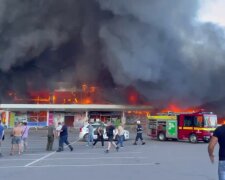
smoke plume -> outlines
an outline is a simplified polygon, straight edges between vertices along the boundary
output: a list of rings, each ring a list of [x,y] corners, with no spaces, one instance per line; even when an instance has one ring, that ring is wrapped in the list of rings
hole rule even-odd
[[[200,6],[199,1],[195,0],[182,1],[178,0],[101,0],[31,0],[15,1],[1,0],[0,5],[0,78],[2,96],[1,100],[5,102],[4,93],[11,90],[26,94],[27,89],[31,88],[35,89],[54,88],[54,82],[66,81],[71,83],[72,85],[83,82],[98,84],[104,88],[121,86],[126,87],[133,86],[151,102],[169,103],[174,101],[184,105],[197,105],[223,98],[225,89],[225,62],[224,29],[215,24],[199,22],[196,17]]]

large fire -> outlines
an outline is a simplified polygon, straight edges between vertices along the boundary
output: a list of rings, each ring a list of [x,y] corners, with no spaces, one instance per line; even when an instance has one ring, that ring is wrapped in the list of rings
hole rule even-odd
[[[36,104],[110,104],[109,100],[105,98],[102,88],[93,85],[89,85],[84,83],[79,87],[69,88],[61,87],[52,91],[48,90],[41,90],[37,91],[33,90],[29,90],[26,96],[25,97],[21,96],[20,96],[15,92],[12,91],[8,92],[8,95],[13,102],[14,103],[18,103],[23,104],[21,103]],[[139,94],[134,88],[130,87],[125,89],[123,93],[120,93],[120,91],[117,91],[121,94],[114,94],[115,97],[112,97],[112,99],[119,96],[124,96],[125,101],[127,104],[134,105],[143,104]]]
[[[17,103],[21,104],[25,103],[32,104],[109,104],[110,102],[104,98],[102,90],[98,87],[91,85],[86,84],[82,84],[80,88],[60,88],[53,91],[46,90],[34,91],[29,91],[28,95],[24,97],[19,96],[16,92],[12,91],[8,92],[8,96],[12,101],[13,103]],[[155,114],[160,112],[162,113],[175,112],[173,113],[188,112],[198,112],[203,110],[199,107],[183,108],[175,103],[170,103],[166,108],[153,110],[150,114]],[[142,101],[140,95],[134,88],[130,87],[125,89],[125,93],[120,93],[125,95],[126,103],[132,105],[147,105],[151,104],[147,101]],[[151,112],[140,111],[132,112],[137,115],[146,115]],[[218,117],[218,124],[225,124],[225,117]]]
[[[191,113],[192,112],[197,112],[202,110],[202,109],[194,107],[184,108],[180,107],[177,105],[173,103],[170,103],[167,107],[161,110],[162,113],[171,112],[178,113],[183,112],[187,112]]]
[[[97,91],[97,87],[91,86],[89,86],[85,84],[83,84],[81,88],[77,90],[74,88],[68,89],[64,88],[56,89],[52,92],[48,90],[33,91],[31,90],[27,93],[26,97],[19,97],[16,92],[12,91],[8,92],[8,96],[12,99],[14,103],[22,103],[41,104],[89,104],[93,103],[94,96],[96,96],[98,92]]]

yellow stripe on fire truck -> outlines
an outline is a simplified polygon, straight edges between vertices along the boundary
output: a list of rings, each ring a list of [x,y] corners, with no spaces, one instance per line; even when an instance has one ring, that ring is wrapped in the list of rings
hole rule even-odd
[[[148,119],[151,120],[176,120],[177,118],[177,116],[148,116]]]
[[[207,128],[201,127],[203,128],[196,127],[192,128],[194,127],[183,127],[179,126],[179,129],[188,130],[200,130],[209,131],[213,131],[216,129],[214,128]]]

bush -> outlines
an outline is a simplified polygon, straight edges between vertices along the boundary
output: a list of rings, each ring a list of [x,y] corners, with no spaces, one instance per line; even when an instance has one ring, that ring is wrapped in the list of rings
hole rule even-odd
[[[117,128],[120,124],[121,126],[121,121],[122,120],[118,119],[114,121],[114,126]]]

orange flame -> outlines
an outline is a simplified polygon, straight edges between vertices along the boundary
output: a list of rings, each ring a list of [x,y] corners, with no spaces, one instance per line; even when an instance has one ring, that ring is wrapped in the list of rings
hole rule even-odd
[[[218,118],[218,124],[222,124],[221,125],[225,124],[225,117],[221,117],[223,118]]]
[[[200,110],[194,107],[190,108],[184,108],[180,107],[173,103],[172,103],[168,105],[169,106],[165,108],[165,109],[160,110],[162,111],[161,112],[165,113],[163,112],[173,112],[177,113],[182,112],[196,112]]]

